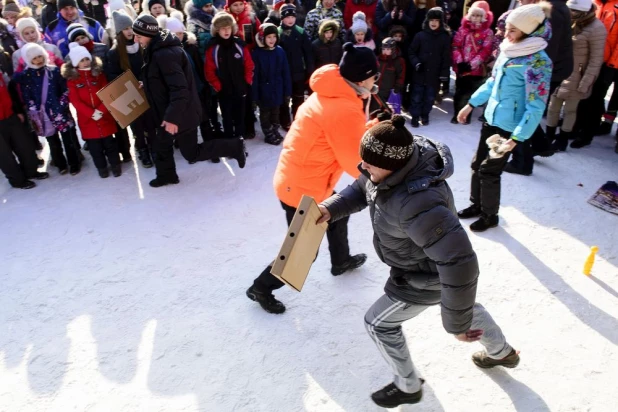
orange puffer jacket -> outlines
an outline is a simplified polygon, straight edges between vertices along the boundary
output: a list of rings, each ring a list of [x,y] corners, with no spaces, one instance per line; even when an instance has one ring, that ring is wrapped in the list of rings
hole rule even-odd
[[[597,7],[597,11],[596,14],[598,18],[604,24],[607,31],[607,37],[605,45],[604,62],[607,66],[614,68],[618,68],[618,0],[608,0],[604,1],[598,0],[593,0]]]
[[[362,101],[352,87],[348,85],[340,74],[337,65],[331,64],[317,69],[310,78],[310,87],[314,92],[298,110],[291,128],[287,133],[274,177],[274,188],[279,200],[292,207],[298,207],[301,198],[304,194],[312,197],[319,204],[333,193],[334,188],[344,171],[356,179],[359,174],[358,165],[360,161],[359,148],[361,139],[365,131],[365,118]]]

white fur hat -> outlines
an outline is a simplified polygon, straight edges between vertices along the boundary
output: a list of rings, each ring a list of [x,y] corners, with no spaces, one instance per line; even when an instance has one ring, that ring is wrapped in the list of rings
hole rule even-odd
[[[168,17],[167,20],[166,27],[169,31],[173,33],[184,32],[185,28],[182,22],[176,18],[174,17]]]
[[[22,33],[26,28],[31,27],[38,31],[39,31],[39,26],[37,22],[34,18],[30,17],[24,17],[26,18],[21,18],[17,21],[16,25],[16,29],[20,36],[21,36]]]
[[[568,0],[566,4],[569,9],[577,11],[584,11],[586,12],[591,10],[592,6],[592,0]]]
[[[43,56],[45,60],[45,65],[49,64],[48,63],[48,53],[43,47],[36,43],[26,43],[22,48],[22,56],[23,56],[27,66],[30,68],[39,68],[32,65],[32,61],[35,57],[39,56]]]
[[[514,26],[526,34],[530,34],[536,30],[546,19],[546,12],[542,6],[538,4],[530,4],[528,5],[520,6],[512,11],[507,18],[506,23]]]
[[[76,69],[80,61],[85,58],[93,59],[91,55],[86,48],[82,46],[75,42],[73,42],[68,45],[70,50],[68,54],[72,64]]]
[[[353,34],[355,34],[359,32],[367,33],[368,29],[368,26],[366,22],[366,18],[365,14],[361,11],[356,11],[358,12],[355,12],[352,18],[352,23],[351,30]]]

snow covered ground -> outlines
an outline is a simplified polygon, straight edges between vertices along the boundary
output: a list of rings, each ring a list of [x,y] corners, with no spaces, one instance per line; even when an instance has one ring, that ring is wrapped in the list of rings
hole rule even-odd
[[[54,167],[50,178],[29,191],[11,189],[3,178],[0,188],[0,411],[377,411],[368,394],[391,381],[390,371],[364,330],[363,313],[381,294],[389,269],[378,260],[371,244],[371,229],[366,210],[350,220],[351,251],[370,255],[365,267],[340,277],[331,277],[326,243],[301,294],[286,288],[276,294],[289,308],[282,316],[269,315],[245,297],[245,290],[277,251],[286,231],[284,215],[272,190],[272,176],[280,149],[257,140],[248,142],[250,154],[246,169],[206,162],[190,166],[177,155],[181,184],[155,190],[147,185],[155,172],[132,165],[121,178],[99,179],[90,158],[79,176],[59,176]],[[442,329],[438,307],[431,308],[403,327],[417,366],[426,379],[423,402],[400,411],[618,411],[618,218],[585,203],[604,181],[618,179],[618,156],[613,151],[613,137],[597,137],[591,147],[538,160],[532,177],[504,175],[501,226],[482,234],[469,233],[482,265],[478,298],[498,320],[511,344],[521,351],[522,362],[516,370],[478,370],[469,359],[480,345],[459,343]],[[459,207],[466,207],[469,190],[469,163],[476,147],[480,122],[465,127],[448,124],[450,115],[434,109],[431,125],[414,131],[447,143],[455,156],[456,173],[450,180]],[[580,273],[591,244],[601,248],[591,278]],[[352,181],[346,176],[340,186]]]

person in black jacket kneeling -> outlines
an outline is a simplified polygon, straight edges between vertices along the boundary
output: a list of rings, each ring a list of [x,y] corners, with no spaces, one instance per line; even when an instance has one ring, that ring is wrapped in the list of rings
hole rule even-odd
[[[394,382],[372,395],[373,402],[388,409],[403,404],[412,404],[421,401],[423,381],[413,365],[401,326],[404,322],[417,316],[430,306],[440,304],[443,327],[458,340],[465,342],[480,341],[486,350],[474,354],[471,359],[478,367],[487,368],[498,366],[513,368],[519,364],[519,355],[507,342],[501,330],[484,307],[475,302],[479,270],[478,260],[469,239],[456,214],[453,195],[446,180],[454,171],[453,159],[447,146],[420,136],[413,136],[405,127],[405,118],[396,114],[391,120],[378,123],[366,132],[361,141],[361,176],[351,185],[318,205],[323,216],[318,222],[333,222],[360,211],[368,206],[374,232],[374,245],[379,258],[390,267],[390,275],[385,286],[385,294],[377,300],[365,315],[366,329],[395,373]]]
[[[201,122],[202,111],[191,64],[181,45],[180,40],[167,30],[161,30],[156,19],[149,15],[142,15],[132,24],[136,40],[144,50],[144,65],[142,69],[142,80],[148,101],[153,111],[157,127],[154,143],[155,163],[157,177],[149,183],[153,187],[179,183],[174,160],[174,140],[178,141],[181,154],[190,164],[219,157],[230,157],[237,160],[240,168],[245,167],[246,155],[243,139],[217,139],[198,144],[197,129]]]

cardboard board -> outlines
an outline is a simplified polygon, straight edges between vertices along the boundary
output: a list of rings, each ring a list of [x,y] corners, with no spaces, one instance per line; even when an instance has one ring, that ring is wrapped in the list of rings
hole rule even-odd
[[[139,83],[130,70],[128,70],[121,75],[98,92],[97,95],[110,112],[114,118],[123,129],[129,125],[148,109],[149,107],[144,91],[140,88]]]
[[[296,291],[301,291],[328,226],[327,223],[315,224],[321,215],[317,205],[311,196],[303,196],[291,223],[280,251],[272,266],[271,273]]]

